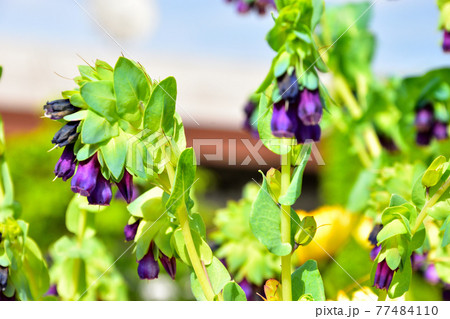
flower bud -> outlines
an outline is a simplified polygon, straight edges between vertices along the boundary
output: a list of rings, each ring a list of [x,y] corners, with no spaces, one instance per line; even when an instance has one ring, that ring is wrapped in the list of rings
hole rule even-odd
[[[160,251],[159,254],[159,259],[161,262],[161,263],[169,276],[174,280],[175,280],[176,270],[176,258],[174,257],[168,258],[170,257],[168,257]]]
[[[99,173],[97,177],[97,179],[95,187],[88,197],[87,198],[90,205],[99,205],[106,206],[110,204],[112,197],[111,183],[107,180],[105,179],[101,173]]]
[[[158,261],[155,260],[153,253],[153,244],[151,244],[147,253],[142,259],[138,261],[139,265],[138,266],[138,274],[141,280],[142,279],[146,279],[150,280],[158,278],[159,272],[159,266]]]
[[[438,140],[443,140],[448,138],[448,134],[447,123],[441,122],[442,121],[438,121],[434,124],[433,129],[433,136]]]
[[[372,245],[376,245],[378,244],[377,237],[378,233],[382,230],[383,226],[382,224],[376,224],[373,228],[369,235],[368,239],[369,241]]]
[[[65,148],[62,154],[55,167],[54,173],[56,177],[62,178],[64,182],[65,181],[73,176],[76,168],[76,157],[73,151],[73,144],[68,144]]]
[[[81,109],[76,107],[71,104],[69,99],[58,99],[60,100],[56,100],[49,102],[46,103],[43,108],[44,108],[45,112],[44,116],[49,118],[53,120],[58,120],[62,119],[65,116],[76,112]]]
[[[97,153],[89,159],[79,163],[78,168],[74,176],[71,181],[71,190],[75,193],[79,193],[83,196],[88,196],[94,191],[99,173],[100,165],[97,159]]]
[[[127,242],[130,241],[134,240],[138,228],[140,223],[140,220],[139,220],[132,224],[130,224],[125,226],[124,231],[125,238]]]
[[[128,204],[133,200],[133,178],[131,174],[125,169],[124,174],[120,182],[116,184],[121,194]]]
[[[285,73],[277,79],[277,81],[279,92],[283,100],[286,100],[293,104],[297,102],[299,95],[299,90],[297,78],[295,72],[293,72],[290,76],[287,71],[286,73]]]
[[[59,147],[63,147],[67,145],[75,142],[78,136],[77,129],[80,122],[78,121],[72,121],[74,122],[69,122],[65,125],[57,132],[52,140],[52,143],[57,145]]]

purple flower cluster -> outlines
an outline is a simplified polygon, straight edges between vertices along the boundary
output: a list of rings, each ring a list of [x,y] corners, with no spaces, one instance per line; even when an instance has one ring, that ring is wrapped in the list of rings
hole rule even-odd
[[[321,131],[319,124],[323,113],[323,106],[319,91],[318,89],[312,90],[305,88],[300,90],[297,81],[294,70],[291,76],[287,72],[277,79],[278,87],[282,99],[274,104],[273,113],[271,121],[271,127],[273,135],[277,137],[296,138],[298,143],[302,144],[314,141],[320,141]]]
[[[56,164],[54,172],[56,177],[61,178],[65,181],[71,178],[71,191],[87,197],[89,204],[96,205],[109,205],[112,198],[111,182],[105,179],[101,172],[101,168],[96,153],[87,160],[79,162],[77,167],[77,163],[76,156],[74,152],[74,144],[78,137],[78,131],[79,121],[73,121],[66,124],[55,134],[52,143],[59,147],[64,147],[64,151]],[[45,114],[49,118],[57,120],[65,116],[75,112],[79,109],[71,105],[69,100],[57,100],[52,102],[49,102],[44,106]],[[125,170],[122,178],[120,182],[116,183],[120,192],[127,202],[130,203],[133,197],[133,186],[132,175]]]
[[[417,130],[417,134],[416,139],[417,144],[424,146],[429,145],[433,137],[439,140],[448,139],[448,123],[436,119],[433,105],[431,103],[427,103],[425,106],[421,107],[416,110],[415,122],[415,126]]]
[[[226,2],[231,3],[235,3],[236,7],[238,13],[243,14],[245,14],[251,11],[255,11],[260,15],[265,15],[268,10],[272,9],[276,9],[276,6],[274,0],[225,0]]]
[[[147,253],[143,258],[138,261],[138,274],[141,279],[146,279],[150,280],[158,278],[159,272],[160,271],[159,264],[154,255],[155,251],[158,253],[159,259],[164,268],[169,275],[174,281],[176,273],[176,258],[172,256],[170,258],[163,253],[163,252],[159,250],[154,242],[151,242]],[[134,223],[125,226],[124,231],[126,241],[130,241],[134,240],[140,223],[140,219]]]

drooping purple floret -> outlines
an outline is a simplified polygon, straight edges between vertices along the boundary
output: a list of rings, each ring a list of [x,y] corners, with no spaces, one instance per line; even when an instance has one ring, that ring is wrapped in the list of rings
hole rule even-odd
[[[238,13],[244,14],[249,12],[251,8],[249,4],[246,1],[242,0],[238,0],[236,6]]]
[[[240,283],[239,281],[239,286],[241,287],[244,292],[246,296],[247,300],[251,300],[253,297],[254,293],[252,285],[248,282],[246,278],[244,278]]]
[[[124,233],[126,241],[131,241],[135,239],[136,233],[138,229],[140,223],[140,219],[132,224],[126,225],[124,228]]]
[[[72,121],[74,122],[69,122],[62,127],[54,136],[51,142],[59,147],[64,147],[75,142],[78,136],[77,129],[80,122],[78,121]]]
[[[158,261],[155,260],[153,253],[152,244],[151,244],[149,248],[148,252],[142,259],[138,261],[138,274],[141,280],[142,279],[146,279],[150,280],[158,278],[159,272],[160,271]]]
[[[450,52],[450,32],[446,30],[444,30],[443,41],[442,48],[443,46],[443,51],[447,53]]]
[[[95,187],[87,198],[90,205],[97,205],[106,206],[110,204],[112,197],[111,183],[107,180],[105,179],[101,173],[99,173],[97,177],[97,179]]]
[[[426,269],[424,273],[424,278],[429,282],[432,284],[437,284],[440,282],[440,278],[436,270],[436,268],[434,264],[430,264]]]
[[[323,109],[322,103],[320,97],[319,90],[315,90],[311,91],[305,88],[300,94],[300,100],[298,110],[298,115],[304,125],[318,125],[322,117]]]
[[[44,108],[45,112],[44,116],[53,120],[59,120],[63,118],[67,115],[77,112],[80,109],[76,107],[71,104],[69,99],[58,99],[60,100],[56,100],[49,102],[46,103],[43,108]]]
[[[386,260],[384,260],[379,263],[378,263],[375,275],[374,282],[374,287],[378,288],[379,289],[383,289],[388,290],[393,278],[394,274],[396,270],[391,270],[387,264]]]
[[[73,176],[76,168],[76,157],[73,150],[73,144],[68,144],[65,148],[60,158],[55,166],[54,173],[56,177],[62,178],[64,182],[65,181]]]
[[[434,112],[433,108],[431,104],[427,104],[425,107],[421,108],[416,111],[415,124],[416,127],[418,132],[427,132],[431,130],[433,126],[434,122]]]
[[[73,192],[81,194],[83,196],[89,196],[93,192],[97,182],[97,178],[99,174],[100,165],[97,158],[97,154],[95,154],[87,160],[83,161],[79,163],[78,168],[74,176],[71,181],[71,189]]]
[[[430,144],[432,137],[432,131],[428,131],[430,132],[418,132],[416,138],[416,143],[421,146],[426,146]]]
[[[175,280],[176,272],[176,258],[172,256],[171,259],[160,251],[159,254],[159,258],[161,262],[161,263],[169,276],[174,280]]]
[[[306,143],[317,142],[320,140],[321,134],[321,130],[320,125],[305,125],[300,121],[299,120],[295,134],[298,143],[302,144]]]
[[[124,199],[125,199],[128,204],[133,200],[133,193],[134,189],[133,184],[133,178],[131,174],[125,169],[125,171],[121,181],[118,183],[116,183],[117,186]]]
[[[297,127],[297,121],[295,111],[291,109],[286,110],[286,106],[287,102],[283,100],[279,102],[275,103],[273,109],[273,113],[271,121],[271,129],[274,136],[279,137],[285,137],[290,138],[295,135],[295,131]]]
[[[2,292],[6,290],[8,278],[8,267],[6,267],[0,266],[0,292]]]
[[[378,244],[377,237],[378,233],[382,230],[383,226],[382,224],[375,224],[372,230],[369,235],[368,239],[369,241],[372,245],[376,245]]]
[[[381,246],[378,246],[378,245],[373,248],[372,249],[370,253],[370,257],[372,261],[374,261],[378,255],[381,250]]]
[[[44,295],[47,296],[57,296],[55,297],[59,296],[57,289],[57,285],[55,284],[54,284],[50,286],[46,294]]]
[[[448,129],[447,125],[449,124],[440,121],[436,121],[436,122],[433,127],[433,136],[438,140],[443,140],[448,138]]]
[[[420,254],[415,252],[413,252],[411,256],[411,261],[412,269],[416,271],[420,269],[424,266],[427,259],[427,253]]]

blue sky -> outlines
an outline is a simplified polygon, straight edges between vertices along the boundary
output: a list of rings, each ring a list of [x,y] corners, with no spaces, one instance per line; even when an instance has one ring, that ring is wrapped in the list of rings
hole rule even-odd
[[[157,0],[160,16],[155,32],[151,36],[135,40],[125,41],[121,44],[134,53],[143,54],[150,51],[154,53],[203,56],[215,56],[226,59],[256,60],[269,61],[273,55],[264,40],[264,36],[272,24],[271,17],[262,18],[255,15],[239,16],[235,13],[233,7],[220,0]],[[434,0],[379,0],[374,7],[373,29],[377,34],[379,46],[375,62],[375,69],[381,73],[399,74],[422,72],[433,67],[449,65],[450,57],[442,53],[440,48],[441,34],[437,30],[438,11]],[[106,49],[114,45],[72,0],[1,0],[0,5],[0,37],[5,36],[22,41],[29,41],[48,47],[50,51],[55,43],[76,47],[91,45],[104,45]],[[89,0],[77,0],[88,9]],[[327,0],[328,5],[346,1]],[[1,45],[0,50],[8,49]]]

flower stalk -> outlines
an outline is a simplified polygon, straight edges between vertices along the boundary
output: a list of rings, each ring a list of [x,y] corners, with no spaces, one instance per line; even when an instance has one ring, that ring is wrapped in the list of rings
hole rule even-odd
[[[187,251],[194,271],[201,286],[207,300],[213,302],[215,295],[210,283],[205,270],[203,267],[197,251],[195,247],[190,228],[189,224],[189,220],[186,208],[183,204],[177,212],[178,217],[184,238],[186,246]]]
[[[283,301],[292,301],[291,269],[291,252],[287,255],[281,257],[281,272],[282,294]],[[291,243],[291,221],[290,212],[291,208],[287,205],[281,205],[281,238],[283,243]],[[291,152],[282,155],[281,180],[281,193],[285,194],[290,184],[291,174],[291,164],[290,162]]]
[[[447,178],[447,179],[432,197],[427,201],[419,214],[417,218],[414,226],[411,231],[412,235],[413,236],[417,231],[427,216],[427,212],[428,208],[434,206],[439,199],[445,192],[450,186],[450,177]]]

